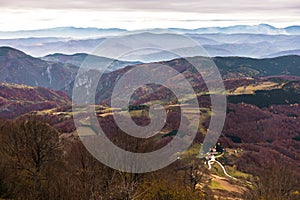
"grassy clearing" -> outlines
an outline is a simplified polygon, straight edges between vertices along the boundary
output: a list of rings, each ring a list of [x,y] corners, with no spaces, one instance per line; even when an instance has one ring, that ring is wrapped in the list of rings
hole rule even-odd
[[[260,83],[256,84],[253,84],[246,86],[239,87],[231,94],[236,95],[249,94],[253,94],[258,90],[269,90],[281,88],[283,85],[278,83],[272,82],[267,81],[267,82]]]
[[[209,186],[211,188],[209,189],[216,190],[226,190],[226,188],[221,184],[217,181],[216,180],[212,180]]]
[[[202,145],[198,143],[194,143],[189,149],[184,152],[183,159],[188,158],[194,157],[198,157],[200,150]]]
[[[226,165],[226,169],[229,174],[232,174],[230,175],[236,178],[241,179],[247,180],[246,179],[252,180],[250,179],[252,179],[252,175],[236,170],[235,167],[227,166]]]

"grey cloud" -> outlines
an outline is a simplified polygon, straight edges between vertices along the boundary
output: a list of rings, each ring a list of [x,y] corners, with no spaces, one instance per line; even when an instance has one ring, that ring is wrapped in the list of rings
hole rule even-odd
[[[300,4],[299,0],[293,0],[287,1],[279,0],[243,0],[245,1],[235,0],[220,1],[214,0],[184,0],[186,1],[178,0],[169,1],[153,0],[78,0],[55,0],[46,2],[39,0],[0,0],[0,7],[4,8],[21,9],[19,8],[31,9],[35,8],[54,9],[84,9],[102,11],[129,11],[133,10],[138,11],[176,11],[185,12],[208,13],[221,13],[244,12],[272,12],[276,13],[277,11],[300,10]]]

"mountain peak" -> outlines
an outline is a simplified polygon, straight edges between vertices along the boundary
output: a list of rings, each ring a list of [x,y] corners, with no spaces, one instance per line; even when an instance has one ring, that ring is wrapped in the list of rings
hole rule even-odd
[[[262,23],[257,26],[262,27],[264,27],[272,29],[277,29],[275,27],[269,24]]]
[[[19,58],[27,56],[25,53],[19,50],[12,48],[13,47],[3,46],[5,47],[0,47],[0,56],[2,56],[10,58]]]

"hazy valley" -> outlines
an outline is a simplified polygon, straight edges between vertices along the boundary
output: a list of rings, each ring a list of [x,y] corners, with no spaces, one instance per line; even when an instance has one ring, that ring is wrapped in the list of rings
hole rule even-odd
[[[199,158],[199,151],[206,135],[212,115],[210,93],[202,77],[186,59],[178,57],[166,51],[142,52],[121,60],[93,54],[93,50],[104,40],[114,35],[129,32],[122,29],[82,29],[68,28],[44,30],[16,32],[0,32],[0,48],[0,102],[1,134],[0,141],[3,143],[0,154],[4,156],[0,163],[0,198],[15,198],[23,192],[26,197],[52,199],[123,199],[205,199],[255,199],[268,188],[276,180],[277,185],[270,189],[275,195],[283,195],[275,192],[279,186],[286,199],[299,199],[300,156],[300,31],[298,26],[279,29],[266,25],[242,26],[188,30],[184,29],[170,29],[188,36],[200,43],[211,58],[206,55],[195,55],[195,47],[189,46],[173,51],[182,52],[194,62],[200,62],[211,59],[219,70],[224,83],[227,100],[226,120],[222,133],[218,141],[225,151],[215,156],[233,178],[227,177],[216,163],[210,170],[207,166],[207,160]],[[137,89],[131,98],[130,117],[137,125],[146,126],[150,120],[149,107],[155,104],[161,104],[167,111],[167,120],[161,131],[155,136],[140,140],[127,134],[117,125],[113,116],[113,109],[122,115],[125,110],[110,107],[112,92],[120,78],[131,69],[158,64],[169,66],[179,72],[191,85],[197,96],[199,108],[190,107],[189,114],[193,115],[196,109],[201,113],[200,122],[194,142],[187,151],[179,155],[178,160],[166,168],[146,174],[132,174],[113,170],[100,163],[88,153],[80,141],[73,119],[74,114],[84,114],[80,107],[72,110],[72,95],[77,74],[86,58],[90,59],[89,66],[81,77],[84,83],[88,83],[91,78],[102,76],[96,88],[95,101],[95,116],[108,138],[123,149],[134,152],[150,152],[161,148],[170,142],[178,132],[182,112],[176,96],[165,87],[158,85],[145,85]],[[46,149],[40,163],[35,160],[40,148],[35,148],[34,127],[42,130],[36,138],[44,138],[37,144]],[[157,29],[155,33],[136,33],[142,35],[161,34],[162,38],[171,36]],[[22,188],[27,184],[40,187],[33,191]],[[185,96],[183,104],[188,107],[191,101],[191,96]],[[171,77],[166,81],[180,80],[180,75]],[[116,44],[115,48],[129,48]],[[50,137],[44,136],[48,129]],[[161,73],[158,69],[152,73]],[[48,182],[53,180],[53,186]]]

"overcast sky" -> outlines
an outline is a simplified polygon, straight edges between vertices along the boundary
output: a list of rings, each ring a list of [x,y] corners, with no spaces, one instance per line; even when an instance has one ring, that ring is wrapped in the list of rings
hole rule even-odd
[[[50,0],[47,2],[40,0],[0,0],[0,31],[13,30],[23,30],[67,26],[110,28],[112,27],[130,29],[161,28],[179,27],[184,28],[195,28],[213,26],[226,26],[240,24],[253,24],[268,23],[277,27],[283,27],[291,25],[300,25],[300,0],[204,0],[175,0],[171,1],[159,0],[77,0]]]

